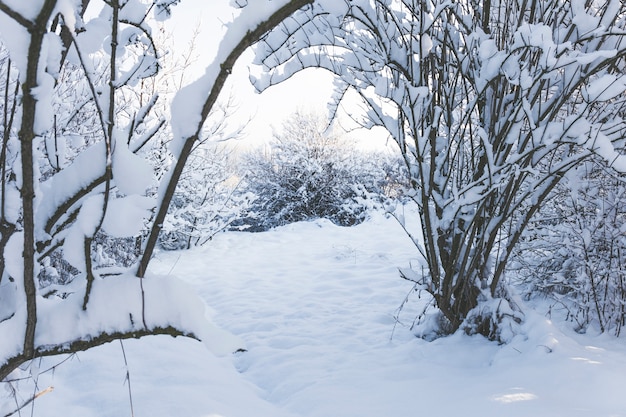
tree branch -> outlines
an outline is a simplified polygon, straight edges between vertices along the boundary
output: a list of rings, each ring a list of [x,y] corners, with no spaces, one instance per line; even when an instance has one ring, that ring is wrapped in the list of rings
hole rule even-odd
[[[0,11],[4,13],[19,24],[24,27],[30,31],[35,26],[34,22],[28,19],[7,5],[2,1],[0,1]]]
[[[52,346],[40,346],[33,350],[33,354],[29,357],[23,353],[8,359],[5,363],[0,366],[0,381],[4,381],[7,376],[16,368],[27,361],[35,358],[74,353],[87,350],[116,340],[135,339],[139,339],[146,336],[159,335],[168,335],[174,337],[182,336],[199,340],[197,336],[191,333],[180,330],[172,326],[131,330],[124,332],[116,332],[108,333],[104,332],[95,336],[83,339],[79,339],[65,343]]]

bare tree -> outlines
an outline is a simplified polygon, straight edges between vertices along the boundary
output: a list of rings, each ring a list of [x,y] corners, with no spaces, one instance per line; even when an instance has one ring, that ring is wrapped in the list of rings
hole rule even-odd
[[[502,339],[503,320],[512,325],[522,319],[509,298],[502,280],[506,265],[527,224],[566,172],[596,153],[617,169],[626,170],[625,158],[615,150],[624,142],[626,27],[626,5],[621,0],[589,1],[466,0],[451,2],[442,0],[316,2],[316,6],[295,16],[268,35],[257,49],[257,61],[265,71],[255,82],[261,90],[286,79],[305,68],[323,68],[337,75],[337,104],[349,88],[357,92],[368,108],[364,126],[383,126],[395,140],[409,170],[422,229],[412,233],[426,268],[403,274],[432,296],[439,313],[436,333],[449,333],[463,327],[468,333],[480,333],[495,339]]]

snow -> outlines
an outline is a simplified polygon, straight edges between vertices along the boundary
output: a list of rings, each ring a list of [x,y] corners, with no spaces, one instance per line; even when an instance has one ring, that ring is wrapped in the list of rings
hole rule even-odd
[[[581,33],[586,34],[598,29],[600,25],[599,18],[586,13],[584,5],[584,0],[572,0],[572,7],[575,14],[572,20],[572,24],[576,26]]]
[[[5,204],[4,208],[5,212],[5,217],[7,221],[13,224],[17,223],[21,213],[20,196],[20,191],[12,181],[11,183],[5,184],[4,193],[5,191]]]
[[[155,206],[155,200],[151,198],[137,195],[131,195],[126,197],[113,199],[109,203],[102,227],[108,234],[114,237],[130,237],[139,235],[142,230],[145,218],[149,218],[150,212]]]
[[[589,64],[598,59],[613,58],[617,54],[617,50],[600,50],[587,53],[582,53],[576,56],[576,61],[581,64],[585,65]]]
[[[479,76],[476,80],[477,87],[479,90],[483,90],[488,82],[497,76],[500,72],[507,57],[503,51],[498,51],[496,44],[494,40],[489,39],[482,42],[480,45],[478,53],[482,63]]]
[[[0,12],[0,37],[4,46],[9,50],[12,62],[19,71],[20,82],[24,82],[26,73],[27,63],[27,54],[24,54],[23,51],[28,51],[30,40],[28,32],[26,29],[8,16],[2,12]],[[27,2],[21,2],[22,5]]]
[[[83,54],[93,54],[103,48],[104,39],[106,39],[110,32],[110,28],[105,19],[92,19],[85,24],[85,30],[80,32],[77,36],[77,42]],[[102,10],[106,10],[106,8]]]
[[[171,109],[172,130],[174,135],[174,139],[170,144],[170,149],[173,154],[178,155],[187,139],[192,138],[199,129],[202,118],[200,111],[208,97],[214,81],[219,73],[217,66],[208,67],[204,76],[184,87],[177,92],[172,102]]]
[[[149,275],[140,287],[140,278],[124,275],[102,279],[96,279],[90,297],[87,311],[82,310],[82,293],[80,288],[75,288],[81,295],[61,299],[54,297],[42,300],[39,305],[40,311],[36,341],[39,345],[55,345],[74,340],[83,335],[97,335],[103,332],[128,331],[142,328],[144,321],[148,328],[165,327],[173,325],[194,333],[215,356],[223,356],[240,348],[242,344],[240,339],[218,328],[204,319],[205,305],[185,283],[171,277]]]
[[[85,264],[84,241],[85,237],[92,237],[94,234],[100,222],[104,199],[102,195],[93,195],[86,198],[79,211],[75,224],[70,227],[65,239],[63,246],[64,253],[67,261],[79,270],[84,271]]]
[[[21,280],[23,276],[23,272],[24,268],[22,260],[22,256],[24,244],[24,235],[22,231],[11,235],[4,249],[4,266],[8,275],[13,278]]]
[[[62,14],[64,23],[70,30],[75,31],[77,24],[77,15],[75,10],[76,2],[73,0],[58,0],[53,15]]]
[[[120,19],[127,21],[136,23],[140,23],[144,20],[148,13],[148,5],[137,0],[131,0],[126,2],[120,11]]]
[[[626,400],[622,393],[626,377],[626,349],[622,340],[600,335],[579,335],[527,307],[522,332],[506,345],[497,345],[482,338],[457,335],[429,342],[414,337],[408,328],[420,302],[410,282],[400,279],[397,268],[417,261],[414,245],[395,221],[376,214],[371,220],[353,228],[340,228],[324,220],[290,225],[263,233],[228,232],[217,235],[208,246],[190,251],[159,253],[151,266],[158,282],[173,280],[152,298],[163,312],[155,321],[175,316],[175,300],[189,300],[192,317],[206,313],[215,324],[237,337],[220,347],[225,356],[217,356],[196,340],[162,336],[122,342],[128,363],[126,368],[119,341],[71,357],[52,372],[44,372],[66,357],[47,359],[37,364],[39,391],[53,385],[55,389],[36,400],[33,416],[108,416],[131,415],[125,372],[129,372],[134,413],[138,416],[261,417],[412,417],[416,415],[457,416],[625,416]],[[113,283],[119,290],[101,292],[122,299],[136,293],[137,281],[125,276]],[[94,296],[92,308],[114,312],[119,302]],[[399,315],[400,323],[394,326],[394,315],[408,293],[409,301]],[[209,305],[208,309],[193,301],[195,292]],[[115,320],[127,320],[128,312],[116,314]],[[107,279],[95,282],[94,291],[106,283]],[[187,284],[182,285],[171,277],[182,277]],[[75,318],[69,317],[70,323],[81,323]],[[233,353],[240,346],[247,350]]]
[[[21,15],[26,18],[31,20],[35,20],[42,8],[44,4],[44,0],[33,0],[26,2],[19,0],[7,0],[2,2],[8,7]]]
[[[127,195],[136,194],[143,194],[153,181],[154,177],[153,169],[147,160],[131,152],[123,141],[117,139],[112,159],[112,165],[113,177],[120,192]]]
[[[583,89],[583,96],[588,102],[607,101],[612,99],[622,94],[626,91],[626,75],[619,76],[611,74],[606,74],[601,77],[592,81],[592,82]]]

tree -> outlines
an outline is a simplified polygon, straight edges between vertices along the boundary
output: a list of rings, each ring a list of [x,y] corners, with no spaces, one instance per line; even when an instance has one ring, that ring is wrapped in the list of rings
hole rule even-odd
[[[247,218],[243,220],[250,230],[260,231],[294,222],[322,218],[328,219],[339,225],[350,226],[363,221],[368,208],[381,204],[384,198],[382,189],[386,180],[384,171],[376,159],[366,157],[365,153],[357,150],[346,138],[335,133],[323,117],[310,113],[296,112],[284,122],[280,131],[275,133],[273,139],[263,153],[258,151],[247,155],[244,165],[244,190],[256,195]]]
[[[436,333],[450,333],[462,328],[469,333],[480,333],[494,339],[505,340],[507,325],[521,320],[502,280],[506,266],[527,225],[566,172],[596,154],[616,169],[626,170],[625,157],[615,149],[623,149],[625,104],[626,6],[621,0],[593,1],[565,1],[425,0],[381,1],[358,0],[341,2],[319,2],[271,32],[257,48],[257,61],[264,73],[255,80],[260,91],[308,67],[324,68],[337,76],[337,103],[349,88],[357,92],[369,109],[364,121],[365,126],[383,126],[395,140],[408,168],[422,227],[414,239],[427,268],[404,274],[432,296],[439,313]]]
[[[185,162],[201,136],[204,125],[237,58],[265,32],[311,1],[302,0],[262,2],[243,8],[227,32],[215,61],[208,67],[205,76],[182,89],[174,100],[172,122],[174,134],[171,149],[176,161],[171,172],[161,179],[162,192],[155,201],[144,195],[154,180],[153,169],[140,154],[163,124],[151,114],[156,98],[123,102],[131,107],[120,107],[119,95],[129,94],[137,83],[154,76],[159,71],[159,49],[151,34],[154,19],[163,19],[177,0],[114,0],[104,3],[101,15],[82,21],[90,1],[74,2],[0,0],[0,35],[10,54],[10,62],[2,54],[4,87],[3,116],[1,253],[3,261],[0,318],[0,381],[4,381],[19,366],[35,358],[80,351],[114,340],[155,334],[186,335],[210,342],[211,332],[196,323],[203,315],[193,300],[185,300],[183,311],[162,300],[190,297],[170,279],[143,278]],[[105,274],[95,273],[95,238],[101,231],[113,236],[134,236],[140,231],[155,209],[146,244],[141,249],[141,261],[125,273],[113,269]],[[81,94],[80,117],[97,121],[98,130],[89,138],[80,130],[63,137],[54,122],[56,112],[68,127],[73,119],[64,104],[59,74],[71,64],[80,69],[80,79],[71,82]],[[60,249],[65,260],[83,273],[78,278],[42,292],[38,280],[38,270],[48,268],[45,258]],[[97,59],[105,63],[105,72],[98,71]],[[100,309],[104,305],[116,305],[116,309]],[[72,145],[72,153],[67,157],[67,144]]]

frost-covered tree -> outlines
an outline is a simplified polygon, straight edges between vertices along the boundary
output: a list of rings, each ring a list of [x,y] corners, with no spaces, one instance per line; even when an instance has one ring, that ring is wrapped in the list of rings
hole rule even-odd
[[[607,168],[605,162],[594,158],[568,172],[551,197],[541,208],[538,215],[523,236],[516,255],[513,259],[511,270],[518,278],[527,297],[542,295],[551,300],[550,309],[555,315],[564,311],[563,318],[573,323],[577,331],[584,332],[590,326],[602,332],[610,332],[618,336],[626,323],[626,272],[623,267],[626,263],[626,184],[623,174],[619,175]]]
[[[160,179],[160,190],[153,199],[146,192],[155,180],[155,171],[143,154],[162,123],[154,113],[155,97],[120,100],[120,96],[136,94],[138,85],[158,73],[160,50],[152,35],[155,22],[166,17],[177,0],[113,0],[97,4],[101,14],[86,13],[90,0],[74,1],[40,0],[36,1],[4,0],[0,2],[0,37],[9,54],[0,51],[2,85],[2,168],[0,254],[3,261],[0,279],[0,381],[9,381],[21,365],[35,358],[84,350],[113,340],[154,334],[191,335],[212,344],[220,337],[203,323],[203,308],[174,280],[155,277],[143,278],[184,165],[203,132],[204,125],[237,58],[266,32],[310,0],[260,1],[242,8],[229,26],[216,57],[201,78],[179,91],[172,105],[170,151],[175,161],[170,171]],[[140,249],[141,260],[129,270],[119,265],[102,274],[94,266],[101,261],[96,239],[99,233],[121,238],[137,235],[151,219],[147,242]],[[43,269],[53,275],[49,254],[58,253],[80,273],[70,282],[60,282],[44,290],[37,279]]]
[[[355,149],[355,144],[333,130],[326,119],[320,115],[298,111],[285,120],[266,148],[250,153],[245,157],[244,190],[256,196],[244,221],[249,230],[260,231],[294,222],[322,218],[326,218],[340,225],[348,226],[362,222],[368,209],[382,204],[384,182],[388,180],[382,167],[383,157],[371,158],[363,152]]]
[[[367,126],[383,126],[395,140],[408,167],[414,192],[413,199],[419,208],[421,230],[412,233],[425,263],[424,270],[406,271],[405,276],[431,295],[438,311],[434,333],[447,333],[461,329],[505,341],[509,326],[522,319],[508,295],[503,280],[504,270],[526,226],[564,175],[592,155],[598,155],[618,170],[626,170],[626,160],[614,147],[624,141],[626,26],[626,4],[620,0],[563,1],[510,0],[356,0],[317,3],[271,32],[257,49],[257,62],[265,72],[255,80],[259,90],[286,79],[307,67],[323,68],[337,75],[337,102],[349,88],[357,92],[369,109],[363,123]]]

